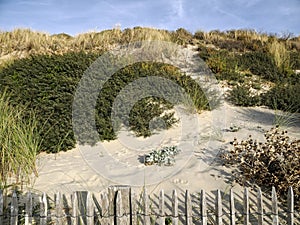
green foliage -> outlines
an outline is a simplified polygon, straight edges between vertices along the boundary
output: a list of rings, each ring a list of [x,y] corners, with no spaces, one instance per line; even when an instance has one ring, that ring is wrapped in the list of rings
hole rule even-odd
[[[164,147],[158,150],[152,150],[148,155],[147,153],[144,157],[144,164],[147,165],[151,165],[156,164],[160,166],[162,165],[169,166],[174,165],[175,163],[175,156],[179,154],[180,152],[180,148],[179,150],[177,146],[172,146],[168,147]]]
[[[238,85],[232,89],[229,93],[229,100],[234,104],[238,106],[252,106],[259,105],[260,103],[260,97],[258,96],[252,95],[250,91],[250,87],[245,85]]]
[[[30,178],[33,173],[37,176],[36,167],[36,156],[38,152],[41,139],[37,131],[37,126],[34,113],[28,109],[18,106],[13,107],[10,103],[9,95],[5,91],[0,94],[0,189],[5,189],[11,186],[17,186],[29,182]],[[30,117],[26,116],[30,115]]]
[[[263,96],[263,101],[265,105],[273,109],[277,109],[286,111],[287,110],[291,112],[300,112],[300,83],[293,83],[295,84],[288,83],[284,83],[282,84],[278,84],[276,85]]]
[[[132,109],[130,113],[129,123],[129,127],[135,132],[137,136],[142,136],[147,137],[152,135],[153,130],[157,130],[168,129],[172,127],[172,125],[178,122],[174,117],[174,112],[162,114],[167,110],[172,109],[172,104],[163,99],[158,98],[154,97],[148,97],[137,102]],[[153,122],[155,126],[148,127]],[[158,119],[159,118],[163,121],[159,121]]]
[[[17,105],[26,105],[29,109],[33,109],[36,113],[37,124],[40,135],[44,137],[41,147],[41,151],[55,152],[62,150],[67,150],[73,148],[75,143],[72,128],[72,106],[73,96],[77,85],[82,75],[91,63],[96,59],[97,55],[93,54],[77,53],[69,53],[62,56],[60,55],[55,56],[39,55],[24,59],[17,60],[8,67],[0,71],[0,85],[1,89],[5,87],[11,92],[11,96],[12,104]],[[28,113],[27,117],[31,116]]]
[[[75,141],[72,124],[72,105],[76,89],[79,82],[86,69],[100,56],[98,53],[70,53],[62,55],[39,55],[24,59],[16,60],[14,63],[0,71],[0,87],[2,91],[6,86],[11,93],[11,100],[14,105],[25,105],[36,111],[36,116],[39,133],[44,137],[41,147],[41,151],[54,152],[70,149],[74,147]],[[113,128],[111,119],[112,107],[115,99],[123,88],[127,85],[140,77],[159,76],[167,79],[173,81],[182,87],[192,98],[197,109],[208,109],[208,102],[203,92],[196,82],[191,78],[180,73],[178,69],[172,66],[158,63],[137,63],[124,68],[120,70],[116,73],[104,84],[97,100],[95,118],[96,126],[100,140],[111,140],[115,138],[116,134]],[[172,113],[163,114],[163,110],[172,108],[169,104],[158,99],[151,101],[144,99],[134,106],[130,116],[130,127],[138,135],[149,136],[149,121],[155,117],[159,117],[164,120],[167,128],[176,122]],[[84,120],[80,127],[84,133],[80,142],[94,144],[96,140],[91,139],[91,135],[88,131],[84,131],[88,125]],[[159,88],[172,96],[172,90],[170,90],[162,83]],[[149,114],[146,118],[142,115],[146,102]],[[92,76],[99,77],[98,82],[101,77],[96,71]],[[25,111],[25,116],[30,117],[29,112]],[[128,119],[128,115],[120,115]],[[157,107],[159,102],[163,107]]]

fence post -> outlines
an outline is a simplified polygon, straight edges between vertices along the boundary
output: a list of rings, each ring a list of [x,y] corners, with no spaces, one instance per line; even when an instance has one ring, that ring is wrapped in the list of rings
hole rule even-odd
[[[234,198],[234,194],[233,189],[230,189],[230,225],[235,225],[235,207]]]
[[[291,187],[289,187],[287,200],[288,208],[288,216],[287,221],[288,225],[293,225],[294,223],[294,197],[293,188]]]
[[[135,191],[131,189],[130,193],[131,207],[130,214],[131,212],[131,221],[132,225],[136,225],[138,220],[137,217],[137,197]]]
[[[275,187],[272,187],[272,207],[273,221],[273,225],[277,225],[279,224],[278,211],[278,207],[277,196]]]
[[[3,190],[0,189],[0,224],[3,224],[4,211],[3,213],[4,209],[3,211],[4,207],[4,203],[3,194]]]
[[[148,196],[146,187],[144,187],[143,198],[144,215],[144,224],[146,225],[150,224],[149,206],[149,196]]]
[[[105,191],[102,195],[101,193],[101,219],[102,223],[101,224],[113,225],[113,214],[109,214],[109,202],[108,197],[106,192]]]
[[[123,206],[122,201],[122,195],[120,191],[117,191],[116,200],[116,216],[115,225],[119,225],[128,224],[126,220],[126,218],[124,218]]]
[[[243,196],[244,200],[243,198],[244,202],[244,225],[249,225],[249,193],[248,188],[244,188],[244,198]]]
[[[11,225],[17,225],[18,223],[18,204],[17,195],[15,191],[14,191],[12,195],[11,210]]]
[[[215,204],[216,206],[215,212],[216,216],[216,224],[218,225],[222,225],[222,205],[221,192],[218,188],[217,192]]]
[[[71,224],[73,225],[77,225],[78,223],[78,202],[77,193],[75,190],[71,196],[72,206],[72,211]]]
[[[63,214],[63,204],[61,194],[62,193],[58,192],[55,197],[56,197],[55,200],[55,208],[56,216],[55,214],[56,218],[56,225],[63,225],[63,220],[62,222]]]
[[[178,198],[176,190],[174,188],[172,196],[172,225],[178,225]]]
[[[201,213],[202,225],[207,225],[207,207],[206,196],[205,191],[203,188],[201,191]]]
[[[42,225],[46,225],[47,223],[47,213],[48,209],[47,198],[45,191],[40,199],[40,224]]]
[[[86,215],[87,225],[94,225],[94,212],[95,210],[91,192],[89,192],[87,193],[86,204]]]
[[[165,225],[165,208],[164,203],[165,205],[164,200],[165,202],[164,197],[164,192],[163,188],[160,192],[159,205],[159,225]]]
[[[261,189],[262,188],[258,187],[257,194],[257,207],[258,221],[258,225],[263,225],[263,215],[264,217],[263,208],[263,199]]]
[[[32,195],[30,191],[29,193],[28,191],[26,200],[25,213],[25,225],[31,225],[32,223],[32,206],[33,208]]]
[[[120,197],[122,197],[122,202],[121,200],[122,206],[119,207],[122,207],[124,220],[123,224],[130,224],[130,189],[132,189],[128,186],[120,185],[116,185],[118,186],[111,186],[108,188],[109,196],[109,204],[110,202],[109,209],[109,215],[114,215],[115,217],[114,219],[116,222],[117,218],[115,214],[117,205],[116,204],[118,190],[121,194]]]
[[[186,225],[192,225],[192,206],[190,194],[188,190],[186,190],[185,197],[185,207],[186,221]]]

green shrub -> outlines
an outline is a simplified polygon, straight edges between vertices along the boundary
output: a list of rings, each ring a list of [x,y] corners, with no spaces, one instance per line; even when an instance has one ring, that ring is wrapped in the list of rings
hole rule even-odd
[[[248,70],[252,73],[273,82],[282,80],[284,77],[279,71],[272,56],[268,53],[262,52],[249,52],[238,56],[237,55],[238,66],[244,70]]]
[[[252,106],[259,105],[260,103],[260,97],[252,94],[249,89],[250,89],[250,87],[246,85],[238,85],[232,89],[229,93],[229,100],[234,104],[238,106]]]
[[[6,86],[11,93],[11,100],[14,105],[25,105],[36,111],[37,124],[40,134],[44,137],[41,147],[41,151],[54,152],[70,149],[74,147],[75,141],[72,124],[72,105],[75,92],[78,84],[85,71],[101,54],[84,53],[80,53],[70,53],[62,55],[38,55],[25,59],[16,60],[14,63],[0,71],[0,87],[2,91]],[[208,109],[208,101],[198,84],[191,78],[180,73],[178,69],[172,66],[159,63],[136,63],[120,70],[111,77],[104,85],[97,100],[95,120],[100,140],[111,140],[117,137],[112,125],[111,118],[112,106],[115,98],[118,94],[125,86],[139,77],[154,76],[159,76],[175,82],[183,88],[192,98],[197,109]],[[148,125],[149,118],[144,118],[140,115],[136,115],[136,119],[144,119],[138,123],[133,123],[134,119],[130,120],[132,127],[136,134],[145,136],[149,135],[149,131],[141,126]],[[162,113],[155,108],[156,101],[150,106],[154,108],[150,112],[153,117],[160,115],[169,125],[175,122],[171,114],[162,115]],[[87,131],[83,131],[83,139],[78,141],[91,144],[98,140],[91,139],[91,134]],[[137,114],[142,107],[133,108],[132,115]],[[81,124],[80,129],[84,130],[89,124]],[[144,104],[146,99],[139,103]]]
[[[5,86],[11,93],[11,100],[14,105],[26,105],[29,109],[33,109],[36,113],[37,124],[40,135],[44,137],[41,147],[41,151],[55,152],[62,150],[67,150],[73,148],[75,144],[72,128],[72,107],[73,95],[83,73],[88,67],[98,56],[97,54],[74,53],[69,53],[64,55],[54,55],[50,56],[44,55],[38,55],[23,59],[17,60],[14,63],[0,71],[0,86],[2,91]]]
[[[278,84],[275,86],[265,94],[264,93],[263,100],[264,104],[269,107],[273,109],[277,109],[285,111],[287,110],[291,112],[300,112],[300,83],[293,83],[295,84],[288,83],[284,83],[282,84]]]

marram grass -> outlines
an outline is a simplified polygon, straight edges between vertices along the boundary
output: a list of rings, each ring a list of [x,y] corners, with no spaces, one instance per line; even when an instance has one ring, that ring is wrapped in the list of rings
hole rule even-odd
[[[33,115],[29,118],[24,118],[23,113],[26,109],[17,107],[11,105],[7,92],[0,93],[0,167],[0,189],[6,189],[9,187],[13,187],[21,185],[29,181],[32,174],[37,175],[36,166],[36,160],[40,142],[41,140],[37,134],[36,123]]]

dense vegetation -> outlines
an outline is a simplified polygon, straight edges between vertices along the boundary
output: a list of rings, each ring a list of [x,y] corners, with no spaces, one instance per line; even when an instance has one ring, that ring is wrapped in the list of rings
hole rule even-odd
[[[14,105],[25,105],[36,112],[36,116],[38,123],[38,129],[43,138],[41,149],[42,151],[53,152],[74,148],[75,142],[72,124],[72,105],[75,92],[78,84],[84,72],[88,67],[99,55],[94,53],[81,53],[69,53],[62,55],[36,55],[29,58],[17,60],[13,63],[0,71],[0,86],[2,91],[5,87],[9,91]],[[84,130],[87,124],[80,124],[83,129],[80,141],[83,143],[88,143],[92,144],[100,140],[111,140],[116,138],[116,132],[113,128],[111,118],[112,107],[114,100],[122,89],[128,84],[141,77],[154,76],[159,76],[173,81],[182,87],[194,99],[195,107],[199,110],[204,109],[208,109],[208,102],[198,84],[188,76],[182,75],[177,68],[169,65],[154,63],[137,63],[122,69],[113,75],[104,85],[99,95],[96,107],[96,127],[99,134],[99,139],[94,140],[89,133]],[[152,135],[148,124],[154,117],[160,117],[166,126],[165,128],[169,128],[178,121],[174,118],[174,113],[164,113],[166,109],[170,110],[174,104],[158,98],[153,97],[141,99],[132,109],[130,115],[121,115],[124,117],[129,117],[129,127],[139,136],[147,136]],[[161,89],[166,92],[168,88],[165,83],[161,83]],[[175,95],[171,91],[168,95]],[[149,89],[154,88],[149,85]]]

